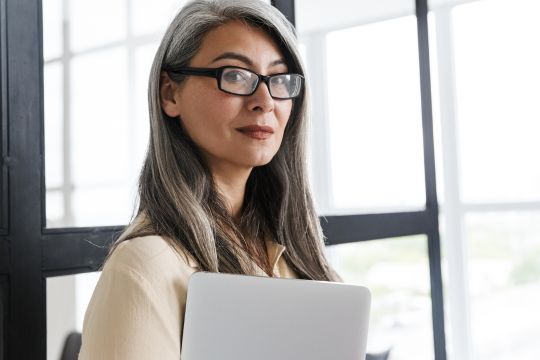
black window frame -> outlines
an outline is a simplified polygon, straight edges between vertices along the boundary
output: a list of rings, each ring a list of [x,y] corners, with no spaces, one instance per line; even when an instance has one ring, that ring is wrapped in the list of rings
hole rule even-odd
[[[0,67],[1,109],[0,146],[2,166],[0,181],[0,331],[0,359],[46,359],[46,278],[54,276],[91,272],[99,269],[110,245],[122,230],[123,226],[47,229],[45,212],[43,88],[42,0],[0,0]],[[427,0],[416,0],[418,35],[426,193],[426,209],[422,211],[380,214],[369,214],[325,217],[321,223],[330,245],[418,234],[427,234],[431,287],[435,360],[446,360],[437,196],[436,192],[427,18]],[[272,0],[272,4],[294,23],[295,15],[294,0]]]

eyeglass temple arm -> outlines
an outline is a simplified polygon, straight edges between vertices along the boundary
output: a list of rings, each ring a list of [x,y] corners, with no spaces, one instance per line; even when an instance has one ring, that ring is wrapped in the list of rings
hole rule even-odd
[[[211,69],[191,68],[172,68],[168,69],[165,69],[165,71],[178,74],[187,75],[196,75],[212,77],[216,78],[220,71],[220,69]]]

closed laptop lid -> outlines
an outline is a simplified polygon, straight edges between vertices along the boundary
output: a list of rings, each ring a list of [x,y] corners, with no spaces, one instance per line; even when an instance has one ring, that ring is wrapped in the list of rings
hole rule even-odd
[[[370,302],[371,297],[368,289],[362,286],[327,282],[200,272],[192,274],[189,281],[183,334],[181,360],[327,360],[331,359],[348,360],[365,359]]]

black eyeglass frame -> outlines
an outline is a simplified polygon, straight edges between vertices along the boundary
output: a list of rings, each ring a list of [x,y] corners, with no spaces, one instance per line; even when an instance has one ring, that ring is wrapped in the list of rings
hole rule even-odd
[[[301,95],[304,84],[304,75],[293,73],[280,73],[269,75],[261,75],[249,69],[237,66],[224,66],[216,68],[202,68],[194,67],[172,68],[163,69],[168,73],[174,73],[184,75],[190,75],[211,77],[216,79],[219,90],[233,95],[242,96],[252,96],[257,90],[262,80],[267,86],[270,94],[273,99],[282,100],[286,100],[295,98]],[[228,91],[222,88],[221,83],[221,77],[224,70],[232,68],[244,70],[256,75],[258,78],[257,83],[252,92],[248,94],[239,94]],[[295,75],[299,76],[301,82],[300,86],[301,86],[300,90],[297,95],[290,97],[277,97],[272,95],[269,82],[271,78],[281,75]]]

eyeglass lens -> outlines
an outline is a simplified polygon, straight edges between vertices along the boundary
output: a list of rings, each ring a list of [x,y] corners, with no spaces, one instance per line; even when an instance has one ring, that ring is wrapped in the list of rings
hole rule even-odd
[[[254,92],[259,80],[258,76],[254,73],[247,70],[236,68],[225,68],[221,75],[221,86],[222,90],[239,95],[249,95]],[[296,74],[283,74],[279,75],[271,76],[269,80],[269,89],[271,97],[286,99],[298,96],[301,89],[301,77]]]

